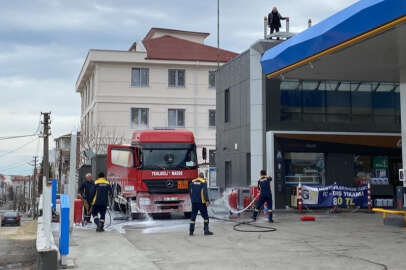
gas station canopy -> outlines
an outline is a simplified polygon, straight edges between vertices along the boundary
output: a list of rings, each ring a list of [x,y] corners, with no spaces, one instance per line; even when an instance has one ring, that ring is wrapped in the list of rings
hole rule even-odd
[[[326,19],[318,24],[266,51],[261,60],[262,69],[269,79],[279,75],[288,78],[316,80],[369,81],[400,82],[400,70],[406,68],[406,0],[362,0]]]

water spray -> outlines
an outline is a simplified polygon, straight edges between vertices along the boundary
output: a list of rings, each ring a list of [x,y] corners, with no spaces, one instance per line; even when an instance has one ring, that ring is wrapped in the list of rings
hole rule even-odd
[[[209,207],[210,211],[215,215],[209,215],[209,217],[215,220],[218,220],[226,222],[235,223],[233,226],[233,230],[240,232],[273,232],[277,230],[276,228],[270,226],[260,225],[254,224],[254,220],[239,221],[230,219],[229,217],[227,218],[218,217],[212,207]],[[240,214],[245,212],[251,208],[253,204],[258,200],[259,194],[244,208],[240,210],[234,208],[230,206],[229,197],[231,192],[231,188],[228,192],[223,193],[222,198],[216,200],[213,204],[218,204],[223,201],[229,213],[236,214],[240,215]],[[258,229],[250,230],[240,229],[239,227],[244,225],[253,227]]]

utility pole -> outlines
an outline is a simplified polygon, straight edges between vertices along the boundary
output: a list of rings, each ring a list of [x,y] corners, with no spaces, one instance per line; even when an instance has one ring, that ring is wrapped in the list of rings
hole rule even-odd
[[[41,113],[43,116],[43,126],[44,124],[43,131],[44,144],[43,147],[43,174],[45,177],[45,181],[43,184],[43,189],[44,191],[44,186],[48,184],[49,182],[49,138],[50,132],[49,134],[50,128],[49,126],[50,122],[50,112],[46,112],[48,113]]]
[[[24,175],[23,182],[23,208],[25,212],[26,210],[26,179]]]
[[[36,215],[36,199],[37,195],[36,194],[36,181],[37,163],[37,156],[34,156],[34,166],[33,177],[32,182],[33,180],[31,187],[32,188],[31,195],[31,206],[33,217],[37,216]]]
[[[221,0],[217,0],[217,71],[219,68],[219,34],[220,36],[219,29],[219,9],[220,11],[219,3],[220,5],[219,1]]]
[[[43,176],[42,182],[43,184],[42,189],[43,207],[43,211],[42,215],[45,235],[49,235],[52,234],[51,226],[52,216],[51,202],[52,200],[52,191],[50,179],[49,164],[49,146],[50,126],[49,128],[50,120],[50,112],[46,113],[41,113],[43,116],[43,137],[44,141],[43,154]]]
[[[62,149],[60,149],[59,152],[59,158],[58,175],[59,176],[58,183],[58,189],[59,193],[63,193],[61,192],[62,184]]]

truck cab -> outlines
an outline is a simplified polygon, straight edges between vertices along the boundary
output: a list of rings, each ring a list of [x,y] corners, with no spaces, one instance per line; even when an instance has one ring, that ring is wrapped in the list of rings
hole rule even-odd
[[[189,184],[197,175],[198,165],[197,160],[195,140],[192,132],[183,130],[145,130],[133,132],[131,145],[127,146],[121,145],[109,145],[107,157],[107,178],[113,184],[115,208],[123,210],[135,217],[145,213],[151,214],[162,213],[182,212],[189,217],[191,210],[191,205],[188,190]]]

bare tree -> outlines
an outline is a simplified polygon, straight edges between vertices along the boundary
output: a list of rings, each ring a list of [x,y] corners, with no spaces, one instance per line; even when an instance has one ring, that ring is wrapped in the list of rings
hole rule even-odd
[[[105,127],[100,124],[98,124],[90,129],[89,133],[81,132],[80,139],[80,150],[81,148],[80,157],[80,165],[85,164],[88,158],[84,155],[83,151],[87,150],[91,150],[95,154],[107,154],[107,146],[113,144],[124,144],[129,142],[129,139],[122,135],[123,133],[118,131],[117,128]]]

